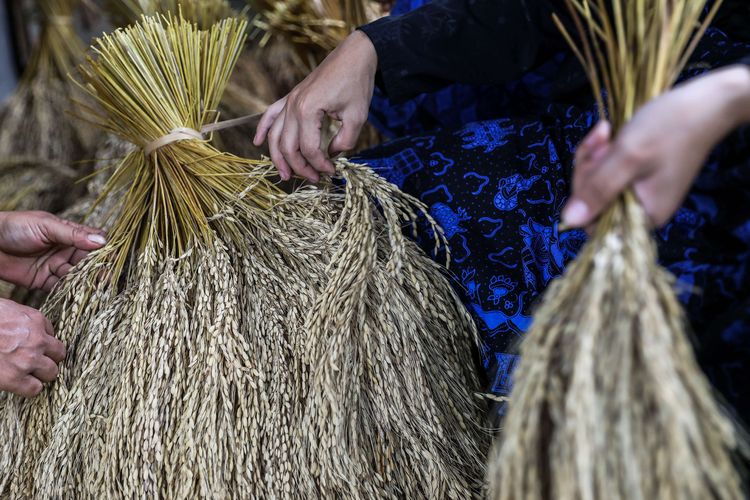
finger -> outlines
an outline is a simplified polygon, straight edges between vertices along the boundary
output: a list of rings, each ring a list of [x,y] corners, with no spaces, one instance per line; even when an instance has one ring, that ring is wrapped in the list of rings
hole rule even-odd
[[[68,262],[66,262],[57,267],[54,274],[59,278],[62,278],[66,276],[70,271],[73,267],[73,265]]]
[[[609,142],[611,134],[611,126],[609,122],[604,120],[598,122],[596,126],[591,130],[581,142],[576,151],[575,160],[576,167],[577,166],[591,155],[593,151],[599,148],[600,146]]]
[[[588,175],[579,177],[574,181],[573,192],[569,201],[563,211],[562,217],[563,223],[569,227],[585,227],[593,223],[604,209],[610,205],[617,197],[632,182],[635,169],[628,166],[620,153],[614,148],[599,167]]]
[[[574,173],[574,184],[589,176],[601,167],[603,162],[610,152],[612,147],[611,142],[603,142],[605,143],[598,144],[591,150],[585,158],[577,159],[575,163]]]
[[[26,398],[32,398],[37,396],[43,391],[43,383],[38,379],[30,375],[29,375],[22,378],[14,387],[10,388],[10,392]]]
[[[51,322],[47,317],[42,314],[43,322],[44,329],[48,336],[53,337],[51,338],[55,339],[55,333],[54,328]]]
[[[269,132],[279,116],[284,109],[287,101],[287,97],[284,97],[270,106],[261,118],[257,127],[253,142],[256,147],[260,147],[267,139]]]
[[[60,277],[64,276],[65,272],[62,271],[71,268],[70,260],[77,251],[75,247],[72,247],[59,249],[49,256],[44,263],[50,273]]]
[[[89,255],[89,252],[84,250],[76,250],[73,254],[69,260],[69,261],[73,266],[77,265],[84,259]]]
[[[64,220],[50,214],[44,218],[42,223],[41,228],[47,240],[51,243],[70,246],[83,250],[94,250],[100,248],[106,244],[106,239],[101,231],[99,230]]]
[[[300,128],[300,150],[306,162],[316,170],[331,175],[335,174],[335,169],[332,163],[327,157],[321,147],[321,132],[324,113],[321,111],[302,121]]]
[[[35,289],[41,289],[45,291],[50,291],[59,280],[59,270],[64,266],[69,265],[69,260],[75,252],[75,248],[71,247],[67,248],[55,248],[51,249],[45,254],[37,258],[33,267],[34,273],[30,283],[30,288]]]
[[[285,160],[279,148],[281,135],[283,128],[284,120],[281,116],[273,125],[268,135],[268,145],[272,161],[279,172],[280,176],[283,180],[289,180],[292,174],[292,170]]]
[[[677,197],[665,194],[663,184],[657,179],[652,177],[640,181],[636,180],[633,185],[633,190],[637,198],[641,204],[648,219],[649,224],[653,227],[660,228],[667,224],[684,200],[687,191],[683,192]]]
[[[287,163],[297,175],[305,178],[313,182],[319,182],[319,174],[312,166],[307,163],[300,150],[299,133],[299,123],[294,115],[288,112],[285,116],[285,124],[280,145],[280,149]]]
[[[61,362],[65,359],[66,353],[66,348],[64,344],[58,339],[53,336],[46,336],[45,341],[44,352],[45,356],[57,363]]]
[[[59,376],[59,369],[57,363],[48,357],[44,356],[39,359],[37,366],[32,372],[31,375],[43,382],[52,382]]]
[[[54,275],[50,274],[45,280],[39,288],[41,290],[47,293],[52,292],[57,284],[60,282],[60,278]]]
[[[329,155],[332,157],[344,152],[353,150],[356,146],[361,130],[366,120],[366,115],[352,114],[352,115],[343,117],[341,128],[334,137],[329,147]]]

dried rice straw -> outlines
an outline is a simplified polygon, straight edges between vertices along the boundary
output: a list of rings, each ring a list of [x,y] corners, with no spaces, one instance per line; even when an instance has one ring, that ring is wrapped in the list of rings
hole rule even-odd
[[[516,375],[501,442],[488,467],[493,499],[743,499],[732,455],[740,443],[732,423],[714,401],[709,383],[698,366],[685,331],[686,320],[673,290],[673,278],[659,265],[645,215],[632,192],[625,193],[600,219],[592,239],[562,278],[551,285],[521,348],[522,361]],[[672,86],[720,3],[716,2],[704,22],[700,23],[705,0],[567,0],[575,24],[581,33],[582,43],[576,44],[558,20],[558,24],[585,66],[598,97],[602,85],[606,92],[608,116],[617,132],[642,105]]]
[[[233,9],[227,0],[108,0],[106,5],[116,25],[126,25],[136,22],[143,16],[164,15],[181,13],[184,19],[194,22],[203,30],[221,20],[230,17],[238,17],[243,15]],[[237,66],[223,96],[221,108],[222,116],[229,118],[263,112],[276,98],[272,91],[272,77],[259,66],[257,50],[243,50]],[[253,133],[247,126],[230,129],[214,134],[213,138],[218,148],[247,157],[257,157],[260,153],[248,138]]]
[[[366,168],[342,161],[337,165],[344,184],[303,188],[287,197],[271,181],[274,169],[268,160],[246,160],[221,152],[189,132],[215,120],[218,102],[243,44],[246,21],[228,18],[206,32],[183,20],[145,18],[140,23],[102,37],[81,72],[84,86],[101,108],[91,114],[96,124],[136,145],[111,176],[102,198],[116,197],[109,244],[76,267],[50,297],[44,309],[69,351],[58,381],[32,402],[11,396],[0,410],[0,495],[15,498],[100,497],[217,498],[466,498],[482,486],[485,435],[478,425],[482,414],[470,395],[477,386],[471,351],[476,329],[440,269],[400,232],[426,208]],[[147,156],[142,151],[177,128],[186,139],[166,145]],[[445,241],[433,222],[436,244]]]

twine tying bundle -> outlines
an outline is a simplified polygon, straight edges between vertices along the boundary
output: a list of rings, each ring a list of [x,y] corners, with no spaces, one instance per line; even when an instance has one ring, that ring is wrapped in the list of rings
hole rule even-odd
[[[152,155],[155,151],[173,143],[185,140],[205,140],[206,136],[214,132],[241,126],[256,121],[262,117],[262,114],[253,114],[219,122],[208,124],[203,126],[200,131],[187,127],[177,127],[173,129],[167,134],[156,139],[143,146],[143,150],[146,156]]]

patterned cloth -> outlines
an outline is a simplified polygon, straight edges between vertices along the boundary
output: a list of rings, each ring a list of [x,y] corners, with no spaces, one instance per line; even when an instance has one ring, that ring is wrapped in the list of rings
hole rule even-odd
[[[392,182],[424,201],[445,231],[452,248],[454,284],[481,331],[483,342],[481,354],[490,392],[506,396],[511,389],[513,368],[518,364],[517,344],[530,325],[533,306],[551,280],[559,276],[587,239],[581,230],[560,234],[556,225],[570,188],[571,168],[575,147],[597,119],[592,102],[550,102],[544,90],[561,59],[551,61],[544,71],[526,77],[526,83],[505,88],[493,111],[506,118],[469,123],[457,129],[416,133],[363,153],[358,160],[369,163]],[[714,152],[686,200],[671,222],[657,234],[661,263],[679,278],[681,300],[696,332],[699,360],[717,387],[743,418],[750,420],[750,385],[745,383],[750,373],[750,275],[747,264],[750,256],[750,126],[735,132]],[[750,53],[750,46],[733,42],[721,32],[712,28],[702,42],[684,78],[742,59]],[[391,112],[376,105],[373,114],[384,116]],[[410,130],[420,132],[419,121],[410,121]]]

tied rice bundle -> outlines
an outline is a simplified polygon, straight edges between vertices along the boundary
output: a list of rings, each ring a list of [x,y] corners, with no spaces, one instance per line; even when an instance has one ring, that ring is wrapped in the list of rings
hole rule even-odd
[[[29,209],[56,210],[65,205],[66,198],[76,195],[72,183],[75,173],[70,167],[82,157],[82,151],[91,139],[80,124],[67,113],[73,106],[74,91],[67,79],[67,74],[82,58],[85,48],[74,28],[72,15],[79,2],[75,0],[37,0],[36,5],[41,18],[40,32],[27,67],[16,90],[0,112],[0,201],[0,210],[25,210]]]
[[[493,499],[744,499],[731,455],[743,445],[731,421],[713,399],[709,384],[698,366],[685,331],[686,320],[673,291],[673,278],[657,264],[656,248],[649,233],[647,217],[630,190],[603,214],[589,243],[562,278],[550,287],[521,348],[522,361],[517,372],[501,441],[488,466]],[[716,3],[701,25],[705,0],[568,0],[572,18],[582,35],[578,46],[558,19],[558,24],[584,65],[598,97],[602,117],[605,109],[600,86],[604,86],[609,120],[617,132],[633,115],[639,107],[668,89],[675,81],[720,3]]]
[[[136,22],[143,16],[179,14],[186,20],[196,23],[200,29],[206,29],[222,19],[244,15],[235,11],[227,0],[109,0],[107,6],[115,24],[122,26]],[[221,111],[223,117],[232,118],[247,114],[262,113],[276,98],[272,91],[273,86],[270,75],[260,69],[257,51],[245,50],[241,55],[232,79],[227,85],[222,101]],[[213,139],[220,148],[244,156],[257,156],[259,152],[248,139],[252,131],[247,127],[236,127],[214,134]]]
[[[114,171],[102,197],[117,197],[108,245],[78,265],[52,294],[43,308],[69,350],[58,381],[32,402],[10,397],[0,413],[0,494],[12,497],[305,498],[465,498],[481,487],[486,436],[479,427],[481,411],[470,398],[477,384],[470,352],[476,329],[438,267],[402,235],[401,225],[411,223],[426,208],[365,168],[340,161],[337,170],[345,183],[303,188],[287,196],[272,183],[273,166],[266,160],[246,160],[217,150],[196,131],[216,119],[215,109],[243,44],[246,21],[228,18],[205,32],[183,19],[147,19],[98,40],[94,57],[80,68],[83,84],[101,110],[91,116],[99,126],[137,146]],[[436,244],[445,242],[434,224]]]

